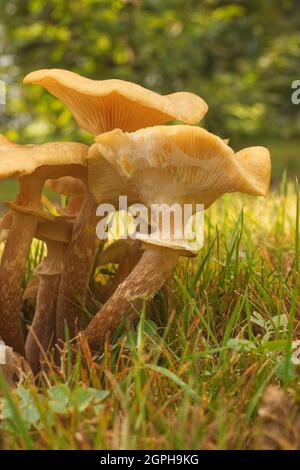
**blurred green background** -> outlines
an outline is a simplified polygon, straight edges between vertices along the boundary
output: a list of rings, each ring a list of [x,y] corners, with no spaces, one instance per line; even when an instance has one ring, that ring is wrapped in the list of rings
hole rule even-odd
[[[30,71],[42,68],[65,68],[95,79],[118,78],[133,81],[163,94],[183,90],[191,91],[200,95],[208,102],[210,109],[202,125],[225,138],[230,137],[231,147],[238,149],[247,145],[265,145],[270,147],[273,159],[273,184],[279,181],[285,168],[290,177],[300,176],[300,105],[291,104],[292,82],[300,77],[300,0],[239,0],[77,0],[72,2],[65,0],[0,0],[0,78],[7,84],[7,105],[0,108],[0,131],[19,141],[39,143],[50,140],[76,140],[89,142],[91,137],[80,130],[65,107],[39,86],[22,86],[22,78]],[[10,183],[5,183],[0,191],[7,195],[11,189]]]

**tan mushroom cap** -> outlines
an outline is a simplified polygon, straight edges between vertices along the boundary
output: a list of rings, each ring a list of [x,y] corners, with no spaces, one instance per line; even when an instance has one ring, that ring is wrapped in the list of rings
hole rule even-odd
[[[48,214],[42,211],[32,210],[27,211],[24,207],[16,205],[15,206],[10,202],[5,205],[7,205],[18,212],[36,216],[38,221],[37,228],[36,227],[35,237],[43,241],[55,241],[64,243],[68,243],[70,241],[74,223],[74,221],[62,216],[53,216],[52,214]],[[9,231],[13,224],[13,216],[12,212],[6,212],[0,220],[0,230]]]
[[[269,185],[271,164],[269,151],[262,147],[251,147],[236,153],[220,138],[199,127],[185,126],[158,126],[131,133],[124,133],[118,130],[98,136],[95,143],[90,149],[88,156],[89,187],[98,202],[117,203],[119,195],[128,195],[128,203],[143,202],[148,208],[153,204],[167,204],[171,206],[177,203],[181,208],[185,204],[192,204],[192,213],[201,210],[195,204],[203,205],[205,209],[224,193],[237,191],[254,195],[266,195]],[[192,244],[173,236],[166,241],[158,228],[158,238],[149,239],[143,235],[137,236],[140,240],[157,248],[177,250],[179,254],[191,256],[196,254]]]
[[[68,199],[67,203],[64,207],[60,207],[56,208],[58,212],[66,217],[73,218],[77,216],[81,210],[84,199],[87,193],[87,188],[83,181],[77,178],[66,176],[46,181],[45,186],[51,189],[57,193],[61,195],[65,195]]]
[[[198,255],[199,249],[195,249],[191,244],[183,240],[165,240],[160,238],[152,239],[145,235],[141,234],[137,234],[136,239],[141,241],[144,248],[147,247],[153,249],[167,251],[173,251],[177,252],[179,256],[194,257]]]
[[[177,125],[179,126],[158,126],[141,130],[130,134],[117,130],[98,136],[95,144],[89,149],[88,160],[89,187],[99,202],[115,201],[119,194],[127,194],[130,201],[139,201],[145,204],[164,203],[170,204],[179,203],[204,204],[205,209],[224,193],[237,191],[254,195],[266,195],[269,185],[271,165],[269,151],[262,147],[251,147],[236,153],[220,138],[199,127]]]
[[[36,217],[37,219],[41,221],[45,220],[54,221],[58,216],[42,210],[28,207],[18,204],[13,201],[9,201],[5,202],[6,207],[7,207],[13,211],[23,214]]]
[[[76,178],[69,176],[64,176],[56,179],[47,180],[45,186],[62,195],[78,197],[76,196],[85,196],[86,192],[86,188],[82,181]]]
[[[66,245],[71,239],[73,224],[63,218],[58,218],[54,221],[43,221],[38,224],[35,236],[39,239],[46,242],[47,248],[47,255],[35,269],[33,274],[40,276],[56,276],[62,273],[64,266],[64,259],[66,251]]]
[[[31,174],[40,168],[45,167],[49,173],[51,173],[50,177],[57,177],[61,176],[59,171],[55,171],[54,167],[66,166],[70,165],[74,166],[72,172],[81,174],[85,165],[88,146],[79,143],[69,142],[55,142],[38,145],[22,145],[11,142],[5,137],[0,135],[0,180],[8,178],[17,178]]]
[[[38,223],[36,233],[36,238],[46,241],[48,240],[53,241],[64,243],[68,243],[71,239],[72,232],[74,224],[67,219],[61,217],[57,217],[56,220],[52,221],[45,220]]]
[[[194,94],[186,92],[178,92],[164,96],[133,83],[116,79],[98,81],[85,78],[75,73],[60,69],[45,69],[30,73],[24,79],[25,84],[32,83],[42,85],[67,106],[80,126],[87,131],[95,135],[118,128],[132,132],[141,128],[164,123],[174,119],[191,124],[197,124],[209,109],[203,99]]]

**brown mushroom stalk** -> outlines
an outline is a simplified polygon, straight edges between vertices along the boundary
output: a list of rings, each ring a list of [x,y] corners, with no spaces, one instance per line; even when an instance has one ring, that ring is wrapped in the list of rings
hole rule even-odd
[[[0,289],[0,334],[6,344],[13,347],[15,351],[24,354],[24,342],[20,316],[22,299],[22,280],[26,265],[27,258],[33,237],[36,230],[39,214],[52,219],[51,214],[43,213],[41,205],[41,194],[44,183],[48,178],[56,178],[68,174],[73,176],[85,178],[86,174],[85,160],[87,151],[87,146],[80,144],[66,142],[60,143],[52,143],[40,145],[19,145],[11,142],[4,137],[0,142],[0,179],[15,178],[19,180],[20,188],[16,201],[8,204],[13,211],[13,222],[6,241],[1,260],[0,275],[1,280]]]
[[[23,274],[25,269],[28,254],[36,226],[36,221],[29,218],[28,216],[23,215],[16,217],[9,238],[6,243],[2,256],[1,271],[0,270],[1,282],[0,290],[1,304],[1,324],[0,328],[1,334],[6,343],[13,345],[15,350],[21,354],[24,353],[23,333],[20,320],[20,314],[22,295],[21,287]]]
[[[103,344],[104,340],[112,334],[126,315],[133,311],[138,312],[144,300],[150,300],[158,291],[162,287],[175,265],[179,255],[176,251],[169,250],[163,253],[159,250],[153,249],[146,249],[141,259],[133,270],[128,276],[117,288],[114,293],[98,312],[85,331],[86,336],[91,349],[98,350]]]
[[[104,132],[119,128],[125,131],[134,131],[141,128],[167,122],[174,119],[193,124],[199,122],[207,111],[207,105],[203,99],[191,93],[181,92],[163,96],[133,83],[115,79],[98,81],[87,79],[69,71],[56,69],[50,70],[45,69],[32,72],[24,78],[24,83],[38,84],[44,87],[67,106],[80,126],[95,136]],[[76,328],[75,324],[80,314],[80,306],[85,300],[88,282],[95,252],[96,238],[96,225],[95,212],[96,208],[90,194],[86,200],[76,223],[73,238],[68,251],[65,270],[62,276],[59,295],[57,321],[59,339],[64,337],[64,324],[66,319],[71,335],[75,334]],[[84,239],[85,227],[82,223],[88,226],[88,233]],[[100,202],[109,202],[104,199]],[[88,267],[85,263],[91,263]],[[91,232],[93,226],[93,236]]]
[[[65,335],[65,328],[67,327],[71,338],[75,336],[80,326],[79,321],[85,306],[87,291],[87,287],[91,274],[93,263],[98,250],[99,242],[95,234],[96,220],[96,211],[97,205],[93,195],[87,193],[80,212],[76,220],[73,231],[71,240],[67,250],[65,266],[60,280],[57,309],[57,321],[56,325],[57,339],[64,339]]]
[[[47,249],[47,255],[35,269],[34,274],[39,277],[39,283],[35,313],[25,344],[26,357],[35,375],[40,369],[40,360],[50,349],[55,344],[56,334],[56,316],[57,298],[60,276],[63,270],[66,248],[71,237],[72,225],[63,219],[59,218],[52,222],[49,221],[39,222],[35,236],[46,243]]]
[[[0,277],[1,281],[0,288],[1,310],[1,316],[0,329],[1,335],[6,344],[12,345],[15,351],[21,354],[24,353],[23,333],[20,320],[20,314],[22,299],[22,280],[26,265],[28,255],[37,224],[37,218],[23,213],[14,212],[12,226],[5,244],[1,260]],[[38,209],[39,205],[41,190],[41,184],[37,187],[33,186],[36,190],[32,192],[32,179],[31,176],[20,178],[20,194],[17,200],[18,204],[26,199],[34,202],[32,206]]]

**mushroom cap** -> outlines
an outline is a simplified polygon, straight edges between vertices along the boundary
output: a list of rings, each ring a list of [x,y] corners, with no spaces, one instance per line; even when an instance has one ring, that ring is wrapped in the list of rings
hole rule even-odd
[[[86,188],[83,182],[79,179],[69,176],[64,176],[59,178],[46,181],[45,185],[49,188],[62,195],[65,195],[70,197],[73,196],[77,197],[78,196],[85,196],[86,192]]]
[[[42,211],[34,210],[27,211],[27,209],[22,206],[15,205],[12,209],[25,214],[34,215],[37,217],[38,221],[35,238],[45,241],[52,241],[66,243],[70,241],[74,223],[74,221],[62,216],[53,216],[52,214],[48,214]],[[13,212],[7,212],[0,220],[0,230],[10,230],[13,223]],[[13,202],[8,205],[14,206]]]
[[[27,215],[31,216],[35,216],[38,220],[43,221],[43,220],[54,221],[58,216],[55,215],[45,211],[29,207],[23,206],[14,202],[15,201],[9,201],[5,202],[6,207],[7,207],[13,211]]]
[[[34,275],[37,276],[56,276],[60,275],[63,271],[64,267],[64,261],[62,257],[59,259],[57,256],[54,260],[50,257],[47,256],[43,258],[43,259],[36,267],[34,270]]]
[[[142,246],[146,247],[150,247],[151,249],[164,250],[162,251],[168,250],[172,250],[177,252],[180,256],[193,257],[197,256],[199,249],[194,248],[192,244],[187,242],[183,240],[167,240],[159,238],[155,239],[149,237],[143,234],[137,234],[136,239],[142,241]]]
[[[81,175],[84,170],[88,148],[86,145],[72,142],[55,142],[38,145],[22,145],[11,142],[5,137],[0,135],[0,180],[8,178],[17,178],[34,173],[38,168],[46,167],[48,175],[53,178],[61,176],[59,168],[69,166],[73,168],[72,172]]]
[[[127,195],[129,204],[140,201],[153,210],[154,204],[158,205],[156,210],[166,212],[161,205],[168,204],[167,209],[174,211],[174,204],[182,210],[185,203],[191,205],[190,215],[209,206],[224,193],[237,191],[254,195],[266,195],[269,185],[271,165],[269,151],[262,147],[251,147],[236,153],[220,138],[199,127],[185,126],[158,126],[127,134],[117,130],[98,136],[95,143],[90,149],[87,160],[89,187],[98,202],[116,204],[120,195]],[[158,218],[156,218],[156,234],[154,239],[143,235],[137,237],[144,242],[160,248],[177,250],[179,254],[191,256],[196,255],[195,244],[182,239],[183,235],[176,236],[176,230],[171,228],[174,233],[168,236]],[[180,224],[183,218],[180,213]],[[189,221],[184,220],[184,225]]]
[[[52,241],[64,243],[68,243],[71,239],[72,232],[74,224],[68,218],[60,217],[56,217],[56,219],[52,221],[48,220],[44,220],[39,222],[37,226],[35,237],[41,240],[46,241]]]
[[[254,195],[266,195],[269,185],[271,165],[269,151],[262,147],[251,147],[236,153],[220,138],[199,127],[180,125],[176,126],[158,126],[140,130],[134,133],[123,133],[120,129],[98,136],[89,151],[87,162],[89,187],[98,202],[116,202],[119,195],[127,195],[129,202],[142,202],[148,206],[155,203],[201,204],[206,208],[224,193],[237,191]]]
[[[64,266],[64,261],[67,243],[70,241],[72,233],[73,225],[70,221],[62,217],[57,217],[55,221],[45,221],[38,223],[35,237],[46,242],[47,248],[47,255],[34,270],[35,275],[40,276],[49,276],[58,275],[62,273]]]
[[[65,104],[69,109],[80,126],[87,131],[95,135],[118,128],[131,132],[141,128],[164,123],[174,119],[191,124],[195,124],[200,121],[207,111],[208,107],[203,99],[194,94],[186,92],[178,92],[164,96],[133,83],[116,79],[104,80],[97,81],[82,77],[75,73],[60,69],[43,69],[28,74],[24,79],[25,84],[32,83],[41,85]]]

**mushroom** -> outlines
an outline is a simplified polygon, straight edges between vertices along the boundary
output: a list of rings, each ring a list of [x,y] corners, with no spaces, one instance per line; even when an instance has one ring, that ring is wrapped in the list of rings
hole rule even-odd
[[[69,108],[80,127],[96,136],[102,133],[117,128],[131,132],[146,127],[167,122],[175,119],[190,124],[194,124],[200,121],[208,110],[207,104],[199,96],[186,92],[178,92],[163,96],[157,93],[130,82],[114,79],[95,81],[69,71],[60,69],[42,69],[28,74],[24,79],[25,84],[38,84],[43,86]]]
[[[199,97],[191,93],[181,92],[163,96],[133,83],[115,79],[111,80],[96,81],[85,78],[69,71],[57,69],[51,70],[44,69],[30,73],[24,79],[25,84],[31,83],[42,85],[67,106],[80,126],[94,135],[120,128],[124,131],[134,131],[144,127],[167,122],[175,119],[191,124],[195,124],[200,121],[207,111],[207,104]],[[81,304],[85,302],[89,278],[98,247],[95,228],[96,224],[96,203],[93,196],[88,192],[75,225],[71,242],[68,249],[65,267],[60,283],[58,304],[57,325],[57,332],[58,338],[64,338],[65,321],[67,321],[71,337],[75,335]],[[74,303],[75,291],[78,300]]]
[[[26,358],[35,374],[40,370],[40,353],[48,351],[55,341],[56,319],[56,309],[58,288],[60,276],[63,270],[65,256],[67,245],[71,239],[72,227],[72,223],[60,217],[53,221],[42,221],[38,223],[37,229],[35,237],[45,242],[47,247],[47,254],[38,266],[34,269],[34,275],[39,277],[39,281],[36,308],[32,324],[25,343]]]
[[[67,196],[68,200],[66,206],[57,210],[63,215],[71,217],[75,217],[79,214],[84,198],[86,194],[86,188],[82,181],[79,179],[74,178],[70,176],[65,176],[60,178],[46,181],[45,186],[53,190],[61,195]]]
[[[6,344],[12,346],[16,352],[24,354],[24,344],[20,318],[22,295],[21,283],[29,250],[36,228],[39,215],[43,214],[41,203],[41,192],[45,181],[49,178],[57,178],[64,175],[71,175],[77,177],[85,178],[86,173],[85,161],[88,147],[82,144],[68,142],[56,143],[49,143],[41,145],[17,145],[1,135],[0,144],[0,180],[11,178],[19,179],[19,193],[15,201],[8,204],[13,211],[13,222],[2,255],[0,273],[1,282],[0,289],[0,334]],[[44,216],[53,219],[54,217],[44,212]]]
[[[270,175],[270,152],[264,147],[251,147],[236,153],[220,138],[198,127],[178,125],[179,126],[159,126],[138,131],[134,133],[124,133],[118,130],[98,136],[94,145],[90,148],[87,161],[89,186],[97,201],[115,202],[120,194],[126,194],[131,202],[141,201],[149,208],[156,204],[178,204],[183,208],[184,204],[191,204],[195,213],[198,203],[207,208],[224,193],[237,191],[254,195],[266,196],[268,190]],[[174,226],[168,240],[159,222],[157,223],[154,239],[141,236],[146,248],[141,259],[126,279],[98,312],[85,331],[86,336],[91,347],[96,350],[108,334],[113,332],[125,315],[133,308],[139,308],[143,299],[151,299],[165,281],[180,255],[195,255],[194,249],[184,239],[177,236]]]

